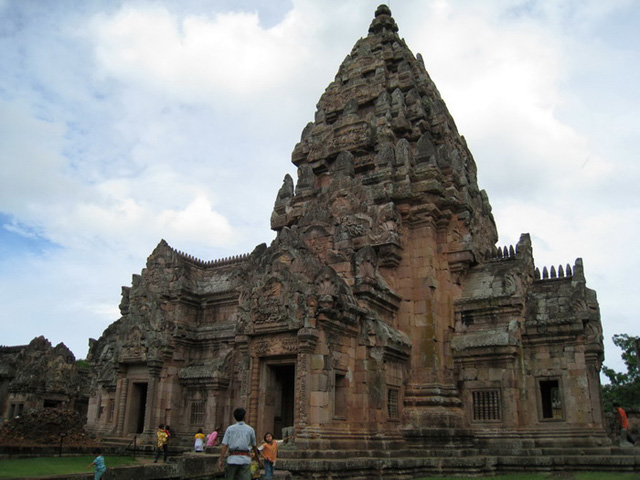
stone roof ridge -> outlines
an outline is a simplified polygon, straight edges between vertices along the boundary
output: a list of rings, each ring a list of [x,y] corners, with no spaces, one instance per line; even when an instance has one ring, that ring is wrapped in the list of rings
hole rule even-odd
[[[568,262],[565,267],[560,264],[557,269],[553,264],[549,269],[545,266],[540,270],[538,266],[535,268],[534,277],[537,280],[550,280],[566,278],[575,278],[584,280],[583,262],[581,258],[577,258],[573,268],[572,268]]]
[[[249,253],[242,254],[225,257],[221,259],[212,260],[206,261],[195,257],[187,253],[181,251],[175,250],[175,253],[183,260],[200,267],[214,267],[226,265],[230,265],[244,262],[249,256]]]
[[[487,260],[511,260],[516,258],[518,253],[517,246],[509,245],[510,246],[495,247],[493,251],[487,251],[486,256]]]
[[[486,252],[484,257],[486,261],[496,261],[522,259],[532,259],[532,248],[530,236],[528,233],[523,233],[515,246],[514,245],[496,246]]]
[[[14,346],[0,345],[0,353],[18,353],[28,347],[28,343],[27,345],[18,345]]]
[[[205,261],[190,254],[176,249],[177,248],[171,247],[163,238],[154,251],[154,255],[160,254],[160,250],[164,250],[164,255],[175,255],[181,260],[201,268],[205,268],[216,267],[235,264],[244,262],[249,257],[249,253],[240,254],[213,260],[209,260]]]

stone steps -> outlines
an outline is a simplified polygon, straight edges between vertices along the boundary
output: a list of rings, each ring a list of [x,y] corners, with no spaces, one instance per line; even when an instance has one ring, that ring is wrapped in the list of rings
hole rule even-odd
[[[424,448],[420,450],[428,457],[446,458],[486,456],[587,456],[627,455],[633,452],[633,447],[608,447],[554,447],[504,448],[495,447],[482,449],[478,448],[451,449],[445,448]],[[356,457],[371,458],[415,457],[415,450],[410,449],[392,450],[320,450],[316,449],[302,450],[289,449],[281,447],[279,451],[279,458],[284,459],[343,459]]]
[[[601,454],[588,453],[540,454],[515,454],[456,456],[433,456],[427,451],[425,456],[416,456],[416,451],[409,455],[400,455],[398,451],[381,457],[357,456],[335,458],[335,452],[328,452],[315,458],[310,457],[286,458],[280,456],[278,467],[291,472],[293,479],[316,479],[324,478],[341,479],[372,478],[407,479],[422,476],[455,475],[490,475],[502,473],[571,471],[597,471],[640,472],[640,448],[622,450]]]

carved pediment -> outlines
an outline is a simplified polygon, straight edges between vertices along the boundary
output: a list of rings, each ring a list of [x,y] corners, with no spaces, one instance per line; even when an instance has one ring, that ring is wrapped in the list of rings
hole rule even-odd
[[[216,358],[210,360],[199,362],[194,362],[179,371],[178,376],[182,383],[189,386],[200,385],[207,386],[213,388],[225,388],[229,385],[231,377],[231,361],[233,354],[233,350],[227,350],[218,354]]]
[[[298,337],[280,336],[270,338],[252,341],[250,349],[252,356],[263,357],[289,355],[293,355],[298,353]]]

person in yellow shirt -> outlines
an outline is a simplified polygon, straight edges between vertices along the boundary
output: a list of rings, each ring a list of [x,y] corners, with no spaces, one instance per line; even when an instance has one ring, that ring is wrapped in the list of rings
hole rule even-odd
[[[194,446],[195,452],[203,452],[204,448],[205,442],[204,443],[206,437],[204,433],[202,428],[200,428],[196,434],[194,436],[195,441],[194,442]]]
[[[251,453],[251,467],[250,465],[251,479],[253,480],[260,479],[260,466],[258,462],[258,459],[253,451]]]
[[[163,454],[163,460],[166,464],[167,458],[167,443],[168,435],[165,429],[164,424],[160,424],[156,433],[157,441],[157,447],[154,462],[156,464],[161,453]]]

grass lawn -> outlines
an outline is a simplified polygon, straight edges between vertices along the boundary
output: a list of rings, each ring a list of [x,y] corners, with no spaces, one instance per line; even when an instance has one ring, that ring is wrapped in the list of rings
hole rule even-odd
[[[46,457],[0,460],[0,478],[33,477],[74,473],[93,472],[93,467],[87,468],[96,456],[52,457]],[[118,466],[137,464],[138,459],[131,457],[117,457],[105,456],[107,468]]]
[[[94,460],[94,456],[76,456],[72,457],[48,457],[0,460],[0,479],[23,477],[32,477],[93,472],[93,466],[90,470],[86,467]],[[564,472],[555,472],[557,473],[512,474],[489,477],[426,477],[422,480],[462,480],[466,478],[477,480],[640,480],[640,473],[594,472],[580,472],[576,473]],[[145,459],[129,457],[116,457],[106,456],[107,468],[144,463]]]
[[[555,473],[539,473],[525,474],[523,473],[499,475],[492,477],[426,477],[421,480],[462,480],[466,478],[477,480],[570,480],[640,480],[640,473],[597,472],[557,472]]]

